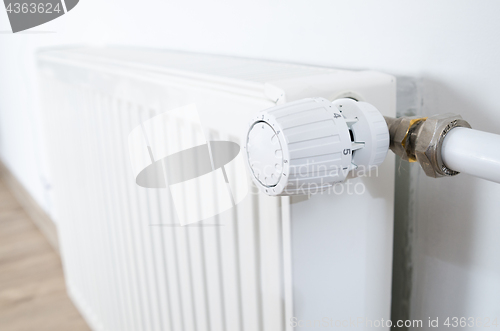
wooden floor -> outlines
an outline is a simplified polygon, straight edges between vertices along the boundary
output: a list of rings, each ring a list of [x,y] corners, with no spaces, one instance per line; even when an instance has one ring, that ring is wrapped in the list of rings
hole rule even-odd
[[[58,255],[42,234],[38,230],[4,184],[0,180],[0,331],[22,331],[27,330],[46,331],[69,331],[90,330],[68,297],[66,293],[61,263]]]

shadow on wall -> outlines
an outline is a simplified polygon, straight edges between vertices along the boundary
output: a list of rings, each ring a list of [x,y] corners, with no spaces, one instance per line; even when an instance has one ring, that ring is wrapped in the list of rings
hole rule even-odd
[[[391,317],[394,322],[398,320],[423,319],[425,329],[428,318],[452,316],[466,316],[470,297],[474,295],[470,278],[463,272],[456,271],[470,268],[475,263],[473,253],[478,240],[476,222],[477,212],[482,206],[477,202],[482,180],[463,174],[455,177],[435,179],[426,176],[417,164],[411,164],[397,159],[396,167],[395,218],[392,299]],[[419,82],[404,77],[398,79],[398,116],[422,115],[426,116],[449,112],[461,114],[474,127],[473,118],[486,118],[472,101],[465,98],[463,94],[452,91],[437,81],[427,78]],[[409,329],[392,327],[395,330]]]
[[[391,315],[392,321],[403,320],[408,320],[410,317],[410,302],[412,291],[412,278],[413,272],[412,249],[412,240],[414,219],[413,204],[416,196],[413,178],[417,175],[415,165],[411,164],[396,157],[394,227],[393,258],[392,296]],[[397,77],[397,117],[406,116],[413,116],[421,113],[422,100],[421,93],[420,82],[414,79],[406,77]],[[397,328],[397,330],[406,330],[409,328]]]

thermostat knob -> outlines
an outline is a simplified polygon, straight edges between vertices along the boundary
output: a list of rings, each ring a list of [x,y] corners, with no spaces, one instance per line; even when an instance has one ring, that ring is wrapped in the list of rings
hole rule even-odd
[[[377,109],[370,104],[349,99],[341,99],[331,102],[322,98],[309,98],[270,108],[259,113],[251,120],[245,148],[248,168],[254,182],[262,191],[269,195],[288,195],[309,194],[325,190],[337,183],[344,182],[350,171],[355,177],[360,166],[367,167],[379,165],[384,159],[389,146],[389,133],[383,117]]]

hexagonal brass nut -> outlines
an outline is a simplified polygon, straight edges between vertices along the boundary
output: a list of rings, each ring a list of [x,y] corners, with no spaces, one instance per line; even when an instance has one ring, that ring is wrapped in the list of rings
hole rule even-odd
[[[406,148],[406,141],[408,133],[410,129],[416,122],[421,121],[426,119],[418,116],[414,116],[412,117],[403,117],[395,119],[393,123],[389,126],[390,132],[391,141],[390,146],[391,150],[402,159],[406,161],[411,161]]]
[[[417,136],[415,147],[415,155],[417,159],[427,176],[438,178],[438,177],[451,176],[458,174],[459,173],[450,169],[442,162],[441,149],[444,138],[449,131],[456,127],[465,127],[470,128],[470,125],[459,115],[448,113],[429,117],[420,127]]]

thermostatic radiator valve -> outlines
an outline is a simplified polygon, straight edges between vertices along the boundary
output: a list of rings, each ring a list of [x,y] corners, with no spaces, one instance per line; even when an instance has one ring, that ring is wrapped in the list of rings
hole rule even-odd
[[[350,99],[339,99],[332,102],[322,98],[309,98],[270,108],[259,113],[251,120],[246,143],[247,164],[253,180],[260,190],[269,195],[285,195],[308,194],[324,190],[359,174],[364,173],[383,162],[389,149],[389,130],[382,114],[371,104]]]
[[[269,195],[305,195],[325,190],[349,178],[369,173],[373,167],[380,165],[384,160],[389,148],[402,159],[411,162],[418,162],[427,175],[434,178],[454,176],[461,172],[492,181],[500,183],[500,135],[493,134],[471,129],[469,124],[458,115],[450,113],[428,117],[418,117],[384,118],[378,110],[369,103],[356,101],[352,99],[339,99],[332,102],[322,98],[309,98],[273,107],[259,113],[251,120],[245,148],[248,168],[254,182],[260,190]]]

